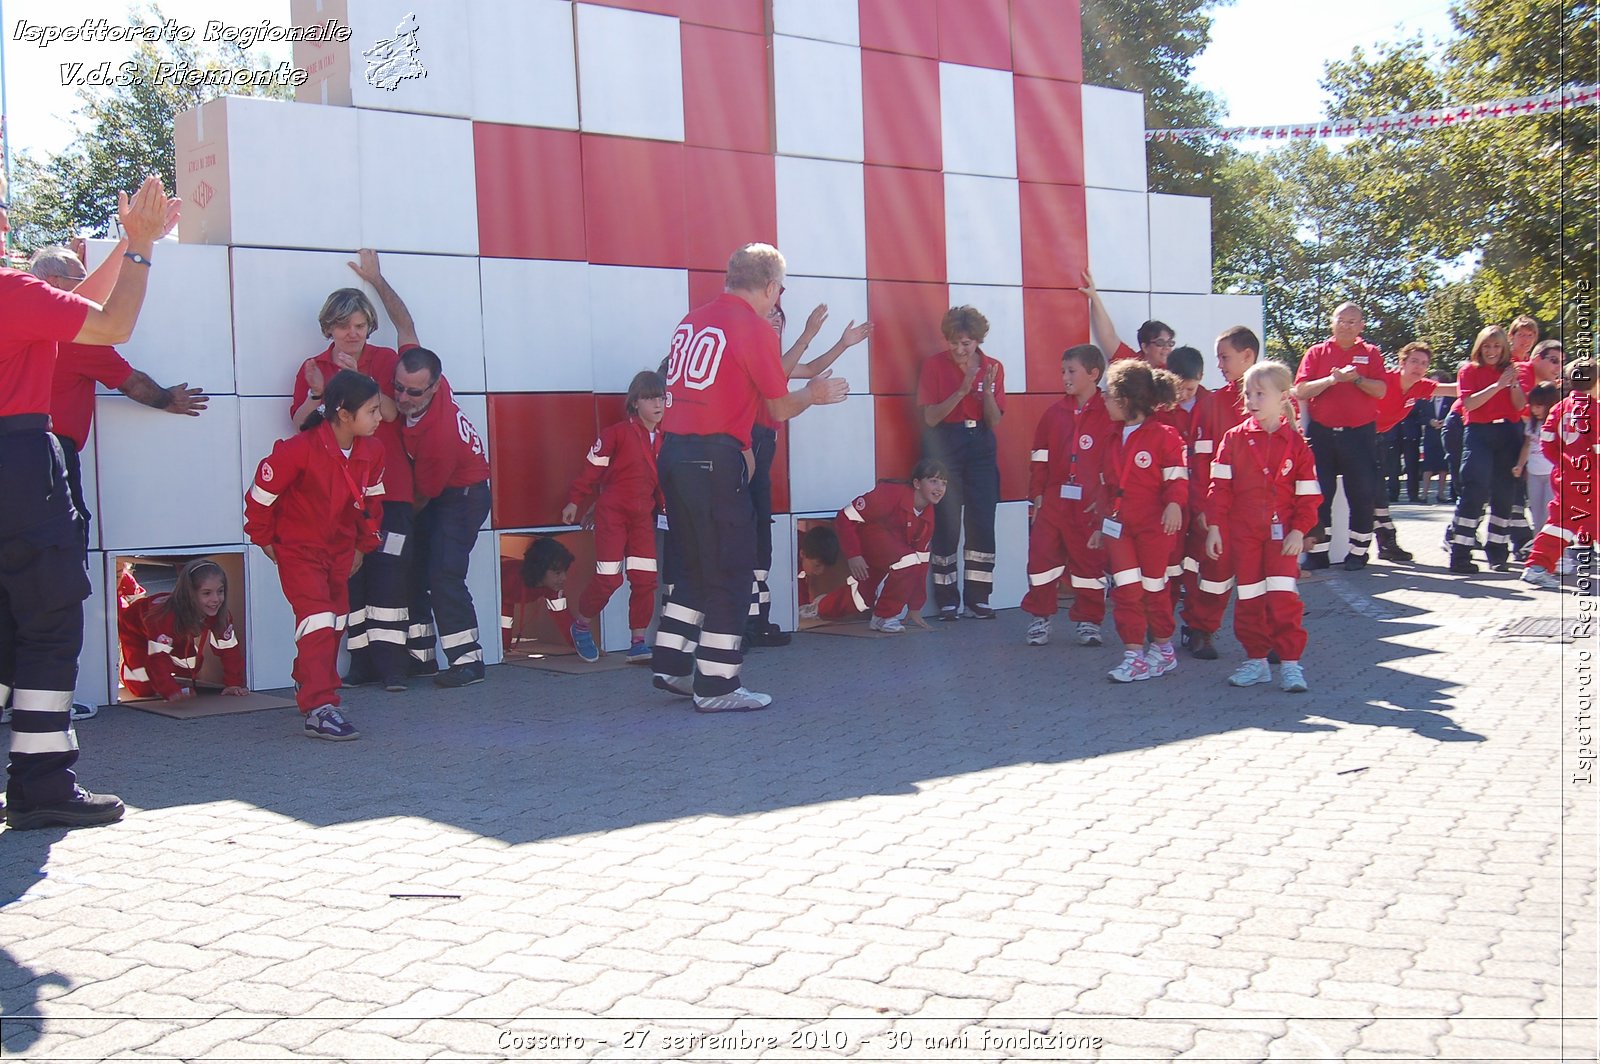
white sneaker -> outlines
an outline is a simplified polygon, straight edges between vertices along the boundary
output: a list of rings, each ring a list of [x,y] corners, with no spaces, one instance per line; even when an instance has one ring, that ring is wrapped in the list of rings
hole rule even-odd
[[[1151,674],[1149,665],[1139,651],[1125,651],[1123,661],[1115,668],[1108,673],[1108,678],[1114,682],[1125,683],[1148,680]]]
[[[1026,645],[1035,646],[1042,646],[1048,644],[1051,625],[1051,619],[1047,617],[1034,617],[1030,623],[1026,633]]]
[[[817,603],[813,602],[804,604],[799,607],[799,617],[802,619],[816,619],[818,616],[818,608]]]
[[[1546,590],[1560,590],[1562,586],[1561,581],[1547,570],[1539,566],[1527,566],[1519,579],[1523,582]]]
[[[672,676],[665,674],[653,673],[653,687],[681,696],[693,696],[693,676]]]
[[[1574,575],[1577,571],[1577,562],[1572,551],[1564,550],[1559,558],[1555,571],[1556,575],[1565,576]]]
[[[70,716],[73,721],[85,720],[95,717],[99,711],[99,707],[88,703],[74,701],[71,705]]]
[[[1089,647],[1102,646],[1102,640],[1100,626],[1091,622],[1078,622],[1076,630],[1077,645]]]
[[[890,634],[898,634],[905,632],[905,627],[898,617],[881,617],[874,615],[869,622],[869,630]]]
[[[1248,659],[1231,674],[1228,680],[1229,684],[1236,687],[1246,687],[1254,685],[1270,683],[1272,678],[1270,666],[1265,659]]]
[[[746,712],[766,709],[772,702],[771,696],[763,693],[753,692],[741,686],[734,691],[724,695],[704,697],[696,695],[694,700],[696,711],[703,713],[736,712]]]
[[[1164,644],[1151,644],[1145,650],[1143,656],[1149,668],[1151,678],[1159,677],[1175,671],[1178,666],[1176,655],[1172,646],[1169,642]]]
[[[1284,691],[1291,693],[1301,693],[1308,691],[1308,685],[1301,665],[1297,662],[1287,662],[1282,663],[1280,688]]]

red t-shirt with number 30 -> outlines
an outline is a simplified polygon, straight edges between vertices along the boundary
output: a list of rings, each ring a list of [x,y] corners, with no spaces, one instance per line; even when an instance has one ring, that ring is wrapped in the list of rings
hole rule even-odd
[[[774,328],[741,297],[725,292],[713,301],[690,312],[677,327],[672,340],[667,373],[666,409],[662,424],[663,431],[681,435],[726,435],[738,440],[742,448],[750,447],[751,428],[765,400],[786,395],[789,387],[782,367],[780,343]]]

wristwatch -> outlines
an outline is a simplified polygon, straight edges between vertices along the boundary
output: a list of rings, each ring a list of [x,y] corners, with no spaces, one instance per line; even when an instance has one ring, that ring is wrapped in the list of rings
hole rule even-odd
[[[149,267],[153,264],[150,259],[140,254],[130,251],[124,253],[124,257],[131,260],[136,264]]]

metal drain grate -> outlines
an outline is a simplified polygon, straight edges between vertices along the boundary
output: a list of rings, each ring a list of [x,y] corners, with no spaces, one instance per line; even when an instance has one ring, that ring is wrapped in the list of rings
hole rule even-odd
[[[1569,638],[1564,630],[1562,619],[1558,617],[1523,617],[1509,623],[1501,630],[1504,637],[1568,641]]]

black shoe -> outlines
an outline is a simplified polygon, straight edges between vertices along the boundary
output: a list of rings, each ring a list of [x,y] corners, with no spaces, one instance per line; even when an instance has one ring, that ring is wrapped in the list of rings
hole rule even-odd
[[[450,667],[434,676],[434,684],[444,688],[459,688],[483,682],[486,678],[484,665],[479,661]]]
[[[1508,559],[1502,559],[1490,562],[1490,570],[1501,573],[1510,572],[1512,567]]]
[[[426,677],[436,675],[439,671],[436,661],[431,660],[424,663],[413,658],[408,666],[408,674],[413,677]]]
[[[988,620],[995,619],[997,615],[995,611],[985,603],[972,603],[967,606],[967,613],[974,618]]]
[[[1349,553],[1343,561],[1342,566],[1345,571],[1357,571],[1366,567],[1368,559],[1367,555],[1361,554]]]
[[[1458,548],[1452,551],[1452,555],[1449,565],[1449,572],[1463,574],[1474,574],[1479,572],[1479,567],[1470,560],[1470,552]]]
[[[1181,626],[1180,641],[1181,647],[1190,648],[1193,634],[1193,630],[1186,624]]]
[[[1392,562],[1409,562],[1414,560],[1414,555],[1400,547],[1396,541],[1390,540],[1386,542],[1380,542],[1377,553],[1381,560]]]
[[[1192,657],[1201,660],[1217,660],[1219,655],[1213,644],[1213,634],[1208,632],[1193,630],[1189,646]]]
[[[764,626],[760,625],[748,626],[743,637],[747,646],[764,647],[781,647],[790,645],[792,641],[792,634],[781,630],[777,625],[770,623]]]
[[[341,678],[341,685],[346,688],[357,688],[371,685],[378,682],[378,678],[365,670],[352,667],[348,674]]]
[[[958,621],[960,616],[957,607],[952,606],[950,607],[944,607],[939,610],[938,619],[942,622],[954,622]]]
[[[407,678],[399,674],[394,674],[387,677],[383,680],[383,686],[386,691],[396,693],[408,690]]]
[[[1331,564],[1327,551],[1313,551],[1306,554],[1304,567],[1308,571],[1315,571],[1329,568]]]
[[[11,830],[28,830],[57,827],[66,828],[88,827],[114,823],[123,818],[125,807],[121,800],[113,795],[96,795],[78,787],[73,798],[67,802],[25,810],[11,806],[6,809],[6,823]]]

